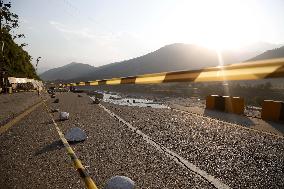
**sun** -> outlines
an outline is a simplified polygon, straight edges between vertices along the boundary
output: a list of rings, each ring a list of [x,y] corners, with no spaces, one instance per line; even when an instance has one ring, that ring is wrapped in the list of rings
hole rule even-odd
[[[219,50],[234,49],[258,40],[260,31],[258,27],[259,23],[259,18],[257,18],[252,11],[252,5],[247,1],[237,1],[219,0],[213,1],[209,0],[191,1],[188,0],[184,1],[178,1],[177,5],[173,9],[170,15],[166,20],[167,20],[166,24],[172,26],[167,28],[168,35],[172,39],[187,43],[193,43]],[[166,32],[164,28],[162,32]]]

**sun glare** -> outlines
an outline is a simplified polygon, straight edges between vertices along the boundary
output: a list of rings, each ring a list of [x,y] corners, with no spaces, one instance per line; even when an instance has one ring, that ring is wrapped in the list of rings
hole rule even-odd
[[[186,43],[193,43],[215,49],[221,50],[238,48],[253,41],[258,40],[260,31],[258,29],[258,19],[252,10],[250,9],[253,5],[246,1],[228,1],[222,0],[210,1],[202,0],[200,1],[183,1],[183,3],[179,3],[174,9],[168,21],[174,24],[170,32],[173,38],[177,39]],[[254,11],[257,11],[255,7]]]

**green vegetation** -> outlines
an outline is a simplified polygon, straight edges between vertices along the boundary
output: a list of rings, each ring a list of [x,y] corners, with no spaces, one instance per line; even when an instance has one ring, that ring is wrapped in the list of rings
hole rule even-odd
[[[0,58],[0,69],[3,68],[7,71],[7,76],[20,77],[39,79],[36,73],[35,69],[31,63],[32,57],[22,48],[28,44],[22,44],[18,45],[15,41],[16,38],[21,38],[25,36],[22,34],[15,34],[13,30],[19,27],[18,24],[18,15],[10,12],[11,3],[4,3],[0,0],[0,33],[0,49],[1,53]]]

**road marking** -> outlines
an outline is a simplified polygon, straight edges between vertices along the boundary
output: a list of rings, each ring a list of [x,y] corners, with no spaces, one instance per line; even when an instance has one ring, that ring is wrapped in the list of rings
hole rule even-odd
[[[0,127],[0,134],[4,133],[5,132],[20,121],[32,112],[38,107],[41,105],[42,105],[43,101],[41,101],[33,105],[26,110],[22,113],[17,116],[6,124]]]
[[[199,176],[200,176],[208,181],[214,186],[218,189],[229,189],[231,188],[227,185],[223,183],[218,179],[207,173],[188,161],[184,158],[169,149],[158,144],[147,135],[145,134],[140,130],[139,130],[135,127],[105,107],[103,105],[99,104],[99,106],[103,109],[111,116],[124,124],[131,130],[142,137],[145,141],[154,147],[159,151],[165,154],[178,164],[190,170]],[[91,97],[90,98],[93,100]]]
[[[54,125],[58,133],[61,140],[64,145],[68,155],[73,163],[74,168],[77,170],[80,176],[84,182],[87,189],[98,189],[96,185],[81,162],[78,158],[73,150],[66,139],[65,139],[64,135],[53,118],[52,113],[51,115],[50,110],[45,102],[44,103],[47,112],[51,118]]]

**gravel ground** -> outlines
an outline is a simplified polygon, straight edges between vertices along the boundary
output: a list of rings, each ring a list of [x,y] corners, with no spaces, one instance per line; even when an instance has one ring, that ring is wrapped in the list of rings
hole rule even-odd
[[[73,146],[76,154],[88,168],[99,188],[103,187],[107,180],[116,175],[120,175],[127,176],[134,180],[138,188],[213,188],[213,186],[201,177],[183,168],[164,155],[158,152],[155,148],[148,144],[139,136],[133,133],[126,127],[111,117],[101,108],[97,105],[92,104],[90,99],[85,94],[81,98],[74,94],[63,94],[60,98],[60,107],[69,112],[70,112],[70,120],[61,123],[62,130],[65,132],[72,127],[77,126],[86,131],[88,138],[84,143],[79,143]]]
[[[270,133],[278,135],[284,136],[284,122],[279,122],[265,121],[261,119],[261,108],[257,107],[249,106],[245,107],[244,115],[238,115],[224,112],[209,110],[205,109],[206,104],[205,100],[200,99],[195,97],[186,98],[180,97],[172,98],[174,97],[158,97],[147,96],[143,98],[151,99],[162,103],[172,108],[190,112],[212,118],[222,120],[227,122],[236,124],[261,131]],[[135,97],[140,98],[138,94],[136,94]],[[129,97],[134,96],[132,95],[128,95]]]
[[[0,126],[3,125],[20,113],[26,109],[40,100],[36,92],[18,92],[20,93],[6,94],[0,94]]]
[[[197,107],[188,107],[180,105],[174,104],[173,104],[169,107],[176,109],[185,111],[212,118],[243,126],[244,127],[250,128],[264,132],[265,132],[277,135],[284,136],[284,123],[282,122],[278,122],[266,121],[261,119],[249,117],[223,112],[211,110],[207,110],[203,108]]]
[[[122,106],[104,103],[106,107],[148,135],[156,142],[174,151],[185,158],[189,161],[208,173],[218,178],[228,185],[233,188],[284,188],[284,141],[283,137],[278,137],[265,134],[230,125],[213,119],[209,119],[171,110],[161,109],[142,108]]]
[[[221,180],[232,188],[284,188],[284,142],[283,138],[255,132],[214,120],[166,109],[141,108],[121,106],[102,103],[109,109],[148,135],[156,142],[172,150],[211,175]],[[50,107],[59,109],[70,113],[70,120],[58,123],[63,132],[75,126],[84,129],[88,137],[85,142],[73,144],[72,148],[93,177],[98,186],[102,188],[108,179],[116,175],[128,176],[136,182],[138,188],[214,188],[210,183],[189,170],[182,167],[147,143],[139,136],[131,131],[124,125],[111,117],[99,106],[91,103],[89,97],[84,94],[80,97],[73,93],[56,94],[60,103],[51,103],[55,99],[50,99],[48,103]],[[51,121],[46,112],[40,107],[5,133],[0,135],[0,188],[84,188],[77,173],[72,166],[70,161]],[[58,113],[54,113],[55,120],[59,117]]]
[[[112,118],[102,109],[91,103],[90,98],[83,94],[83,97],[77,97],[77,94],[70,93],[56,94],[60,101],[57,105],[50,100],[49,106],[53,108],[58,108],[62,111],[66,111],[70,113],[70,119],[63,122],[57,122],[64,133],[70,128],[76,126],[82,128],[86,132],[88,139],[82,143],[73,144],[72,147],[77,155],[88,169],[98,186],[102,188],[108,179],[116,175],[121,175],[128,176],[136,182],[138,188],[213,188],[213,186],[201,177],[183,168],[164,155],[156,151],[156,149],[144,142],[142,138],[131,132],[129,129]],[[73,168],[69,159],[61,143],[54,127],[51,123],[47,113],[40,107],[20,122],[4,133],[0,135],[0,188],[84,188],[78,174]],[[58,113],[54,113],[54,117],[58,119]]]
[[[67,155],[65,154],[65,150],[60,143],[58,135],[52,124],[50,124],[50,119],[42,106],[41,106],[24,119],[4,133],[0,135],[0,188],[55,188],[79,188],[83,186],[78,176],[71,165]]]

